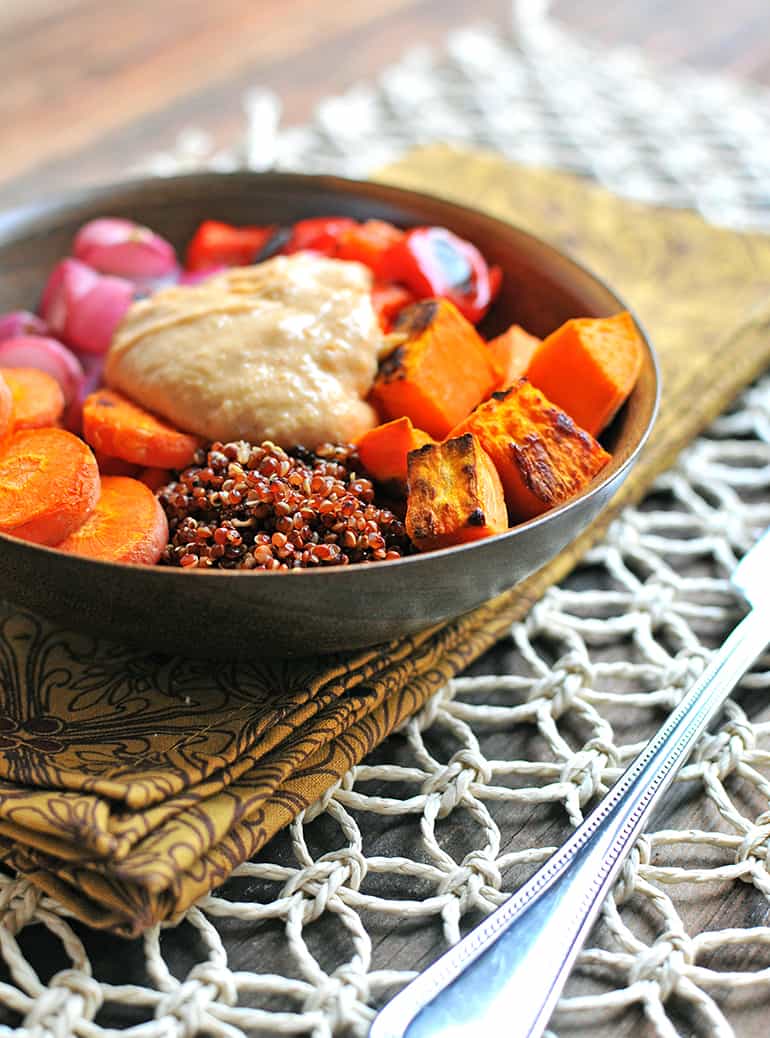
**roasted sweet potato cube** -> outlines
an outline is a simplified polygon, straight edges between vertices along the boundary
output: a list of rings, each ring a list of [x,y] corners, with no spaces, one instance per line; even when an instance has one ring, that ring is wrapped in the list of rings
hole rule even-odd
[[[643,341],[632,317],[627,311],[608,318],[581,318],[568,321],[546,338],[536,350],[525,373],[529,380],[557,405],[565,410],[582,427],[596,437],[607,426],[632,390],[640,372],[643,356]]]
[[[495,393],[452,431],[454,437],[473,433],[493,461],[503,484],[510,519],[514,521],[528,519],[564,502],[582,491],[611,457],[595,439],[537,389],[522,377],[507,390]]]
[[[507,331],[486,343],[499,374],[496,389],[504,389],[511,385],[516,379],[525,375],[529,364],[535,351],[542,341],[515,323],[509,327]]]
[[[421,550],[430,550],[465,543],[505,531],[509,527],[502,485],[494,464],[473,435],[467,433],[439,444],[428,444],[411,452],[408,457],[408,482],[409,490],[405,523],[407,532],[415,545]]]
[[[382,362],[370,396],[371,401],[384,420],[405,416],[435,439],[441,439],[481,401],[493,390],[499,377],[484,340],[449,300],[422,300],[402,310],[395,324],[394,333],[403,335],[403,342]]]
[[[401,484],[406,488],[407,474],[407,457],[410,452],[432,441],[430,436],[421,430],[415,428],[409,418],[404,417],[379,425],[363,434],[357,442],[358,453],[362,463],[370,475],[379,482]]]

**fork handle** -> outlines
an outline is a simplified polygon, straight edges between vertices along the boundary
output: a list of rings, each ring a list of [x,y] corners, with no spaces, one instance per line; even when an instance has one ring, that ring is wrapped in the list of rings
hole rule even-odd
[[[708,723],[748,668],[770,641],[770,625],[759,609],[747,614],[713,657],[675,710],[599,804],[561,848],[518,891],[388,1003],[375,1018],[368,1038],[538,1038],[546,1025],[576,957],[624,861],[650,815]]]

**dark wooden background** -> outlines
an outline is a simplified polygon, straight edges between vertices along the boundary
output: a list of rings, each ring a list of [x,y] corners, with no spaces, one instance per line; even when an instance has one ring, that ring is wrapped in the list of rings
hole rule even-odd
[[[0,209],[79,185],[120,177],[146,154],[166,148],[184,126],[202,126],[222,144],[235,139],[242,125],[240,99],[247,88],[260,85],[274,89],[282,97],[285,123],[307,121],[319,99],[373,76],[417,42],[439,43],[450,29],[473,22],[506,23],[511,14],[508,0],[337,0],[215,0],[0,0]],[[770,85],[770,5],[767,0],[618,0],[554,0],[553,15],[610,46],[635,44],[663,63],[684,62]],[[79,928],[100,979],[117,983],[145,981],[141,942],[123,942]],[[231,967],[283,969],[284,938],[280,927],[256,929],[233,922],[227,925]],[[757,904],[748,887],[745,896],[728,906],[719,896],[692,907],[691,927],[708,929],[766,921],[752,916]],[[69,963],[56,942],[38,927],[23,933],[21,942],[44,980]],[[186,927],[167,933],[163,949],[180,979],[195,959],[195,935]],[[635,1013],[624,1013],[607,1029],[591,1025],[579,1033],[652,1036],[652,1027]],[[767,1034],[767,1005],[747,999],[741,1010],[739,1034],[753,1038]],[[441,934],[436,930],[409,938],[413,966],[426,966],[441,949]],[[404,967],[403,941],[375,932],[378,968]],[[671,825],[691,824],[685,789],[673,798],[667,813]],[[100,1015],[99,1021],[117,1026],[142,1020],[144,1012],[128,1010]],[[231,894],[261,900],[276,892],[239,880]],[[389,853],[393,825],[372,836],[369,853]],[[499,746],[484,747],[490,756],[527,753],[527,746],[512,746],[502,734]],[[539,826],[544,846],[558,840],[564,821]],[[288,841],[280,837],[270,854],[289,859]],[[534,819],[520,817],[507,829],[513,833]],[[448,835],[460,853],[463,833]],[[1,1022],[19,1023],[16,1016],[0,1011]],[[322,938],[333,946],[335,935],[328,927]],[[318,841],[337,838],[316,828]],[[503,649],[488,667],[503,665]],[[681,1021],[683,1035],[692,1033],[691,1022]],[[591,989],[578,979],[573,991]],[[748,960],[732,967],[748,968]],[[0,964],[0,980],[8,979]]]
[[[343,0],[215,0],[0,0],[0,208],[82,183],[109,179],[123,173],[146,154],[164,148],[182,127],[203,126],[219,141],[233,140],[242,124],[240,97],[249,86],[267,86],[281,94],[285,122],[307,121],[318,99],[373,76],[417,42],[439,43],[451,28],[481,20],[503,25],[510,19],[511,0]],[[608,44],[636,44],[664,62],[682,61],[770,83],[770,4],[765,0],[598,0],[555,0],[552,12],[566,23]]]

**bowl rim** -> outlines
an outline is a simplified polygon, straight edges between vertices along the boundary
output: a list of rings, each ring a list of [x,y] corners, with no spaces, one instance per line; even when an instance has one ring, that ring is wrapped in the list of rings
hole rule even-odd
[[[174,185],[192,189],[205,186],[213,181],[235,184],[240,181],[269,185],[299,187],[308,186],[365,197],[369,191],[376,189],[377,201],[416,206],[438,203],[489,225],[492,231],[501,225],[542,249],[552,252],[583,275],[594,281],[623,309],[630,313],[643,339],[654,378],[654,396],[649,419],[638,442],[619,467],[603,475],[601,470],[583,492],[533,518],[518,523],[504,532],[476,541],[387,560],[342,566],[291,569],[286,571],[208,569],[195,572],[195,579],[255,579],[276,578],[350,580],[360,573],[387,568],[414,566],[427,558],[455,556],[470,552],[489,542],[515,538],[521,531],[535,528],[568,510],[578,501],[586,501],[601,493],[609,481],[619,480],[635,462],[648,440],[657,419],[661,397],[661,372],[659,359],[645,327],[635,312],[604,278],[565,249],[515,224],[476,208],[443,196],[401,187],[377,180],[365,180],[330,174],[243,170],[222,172],[209,170],[172,175],[131,177],[80,188],[27,203],[0,213],[0,247],[50,229],[52,219],[64,218],[84,205],[91,206],[120,192],[142,192],[155,187]],[[0,532],[0,542],[9,541],[17,548],[46,553],[54,558],[73,557],[51,546],[41,545]],[[84,556],[77,561],[104,573],[138,569],[135,564],[92,559]],[[137,567],[145,571],[167,574],[163,579],[189,579],[190,571],[177,567],[156,565]]]

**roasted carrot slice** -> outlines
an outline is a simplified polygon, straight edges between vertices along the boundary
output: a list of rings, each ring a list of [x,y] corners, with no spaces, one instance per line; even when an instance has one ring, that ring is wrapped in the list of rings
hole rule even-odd
[[[481,447],[477,438],[469,433],[436,444],[428,444],[409,453],[408,478],[409,491],[405,525],[412,542],[421,550],[430,550],[480,539],[504,531],[508,528],[507,512],[500,478],[491,459]]]
[[[499,380],[496,388],[505,389],[525,373],[533,355],[542,340],[524,330],[521,326],[513,324],[506,332],[487,342],[487,347],[491,354],[499,374]]]
[[[203,442],[199,437],[182,432],[114,390],[102,389],[88,396],[83,405],[83,433],[87,442],[100,452],[142,466],[153,466],[173,468],[183,468],[191,463],[194,453]]]
[[[11,390],[1,371],[0,374],[0,441],[2,441],[6,434],[10,431],[13,424],[14,400]]]
[[[101,492],[93,512],[83,524],[58,545],[59,550],[105,561],[150,565],[156,564],[168,540],[168,526],[165,514],[153,492],[139,480],[121,476],[104,476],[101,483]]]
[[[607,426],[632,390],[640,372],[644,351],[643,342],[632,317],[627,311],[608,318],[581,318],[568,321],[544,340],[535,352],[526,373],[528,379],[550,399],[569,414],[576,423],[596,437]]]
[[[407,479],[407,456],[409,452],[431,442],[431,438],[427,433],[415,428],[408,417],[402,417],[369,430],[356,442],[361,461],[370,475],[380,482],[397,482],[405,484]]]
[[[73,434],[58,428],[16,430],[8,437],[0,449],[0,532],[45,545],[57,545],[88,518],[98,499],[100,482],[97,464],[89,447]]]
[[[12,394],[14,408],[13,429],[51,427],[58,423],[64,411],[65,404],[64,395],[58,382],[47,372],[33,368],[8,368],[3,370],[2,375]]]
[[[449,300],[423,300],[402,311],[394,327],[394,334],[403,334],[403,342],[381,364],[370,399],[384,420],[405,416],[435,439],[441,439],[481,401],[489,395],[496,383],[498,376],[486,345],[473,326]]]
[[[576,425],[568,415],[554,405],[523,377],[507,390],[494,394],[451,432],[454,437],[470,432],[476,436],[495,464],[503,485],[510,517],[513,521],[530,518],[569,499],[583,490],[594,476],[611,457],[590,434]]]

